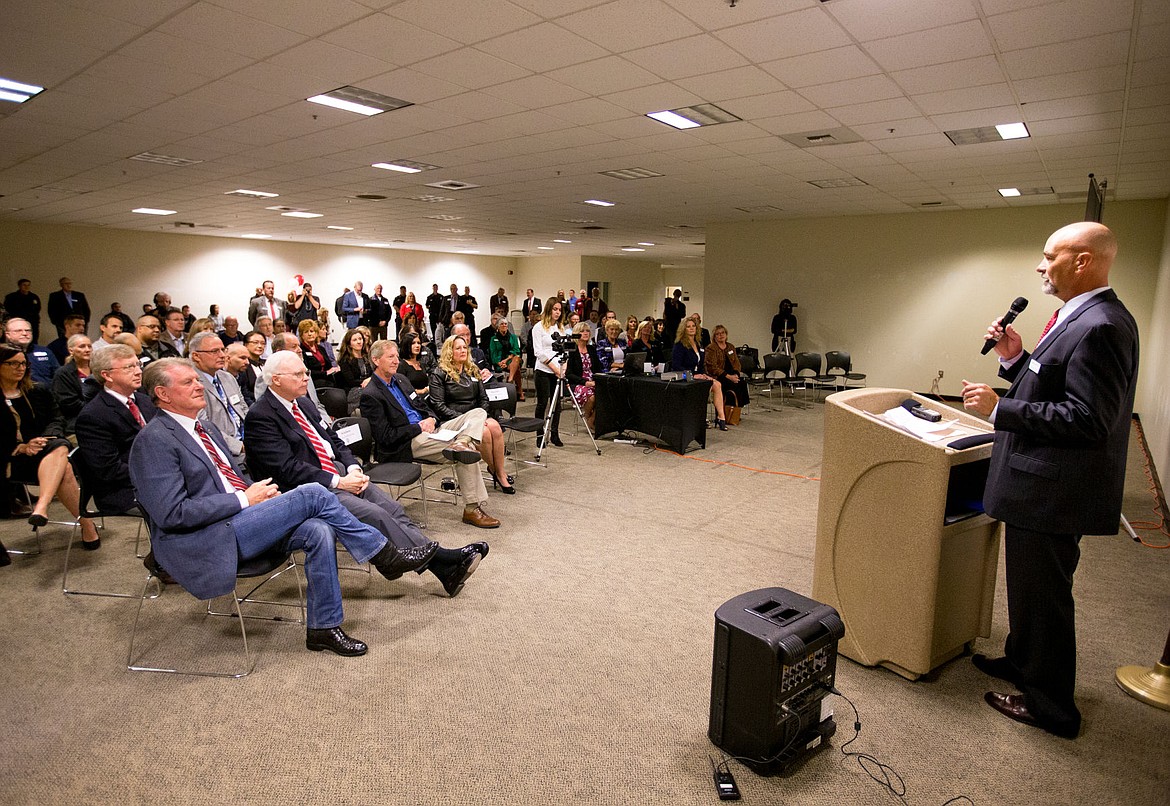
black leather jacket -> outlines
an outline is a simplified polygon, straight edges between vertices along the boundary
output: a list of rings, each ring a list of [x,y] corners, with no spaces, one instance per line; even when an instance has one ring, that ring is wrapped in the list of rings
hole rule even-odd
[[[483,384],[478,377],[461,375],[458,381],[452,380],[446,371],[437,368],[431,373],[429,404],[444,422],[457,417],[476,407],[487,409],[489,401]]]

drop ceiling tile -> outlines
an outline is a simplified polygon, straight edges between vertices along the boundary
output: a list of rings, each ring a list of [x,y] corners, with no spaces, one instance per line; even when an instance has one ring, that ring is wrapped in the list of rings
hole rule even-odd
[[[31,35],[23,30],[0,26],[0,52],[3,56],[2,76],[24,83],[33,84],[51,89],[103,57],[103,51],[95,47],[72,45],[67,48],[58,48],[51,37],[34,39],[38,44],[30,48]]]
[[[1015,103],[1011,88],[1006,83],[1002,83],[917,95],[911,98],[924,114],[932,116],[949,113],[1009,106]]]
[[[665,79],[674,80],[746,66],[748,60],[708,33],[624,53],[625,58]]]
[[[937,127],[928,119],[924,117],[915,117],[898,120],[867,124],[859,124],[852,127],[853,131],[868,141],[884,141],[882,147],[887,151],[891,141],[923,135],[934,135],[939,134]]]
[[[798,88],[873,75],[880,73],[882,69],[857,46],[850,45],[787,58],[764,62],[761,67],[790,87]]]
[[[817,107],[807,99],[794,91],[783,91],[737,99],[721,103],[720,107],[745,120],[757,120],[814,111]]]
[[[849,80],[804,87],[799,91],[801,95],[819,107],[826,108],[850,105],[858,103],[903,97],[903,91],[886,75],[874,75]]]
[[[393,63],[362,54],[319,40],[312,40],[286,50],[266,60],[268,64],[304,75],[316,77],[323,84],[316,92],[326,92],[340,86],[352,84],[360,86],[362,79],[380,75],[396,67]]]
[[[548,77],[568,84],[593,95],[602,95],[659,83],[658,78],[621,57],[612,56],[549,72]]]
[[[577,89],[542,75],[533,75],[528,77],[484,88],[483,92],[529,109],[549,107],[585,98],[587,94]]]
[[[118,51],[118,55],[147,62],[150,70],[218,78],[252,64],[255,60],[249,57],[220,48],[190,41],[152,30],[124,46]]]
[[[1014,105],[934,115],[930,118],[941,131],[997,125],[1003,123],[1019,121],[1020,115],[1020,109]]]
[[[915,95],[997,83],[1006,80],[1006,75],[994,56],[989,55],[924,67],[892,72],[892,78],[909,94]]]
[[[1031,103],[1025,106],[1025,118],[1027,122],[1066,118],[1072,118],[1088,115],[1097,115],[1114,112],[1120,113],[1126,100],[1123,92],[1115,92]]]
[[[1139,34],[1135,58],[1140,59],[1162,58],[1170,56],[1170,21],[1156,25],[1143,27]]]
[[[638,115],[643,115],[656,111],[671,109],[708,102],[708,100],[692,93],[672,83],[660,83],[652,85],[604,95],[603,99]]]
[[[340,47],[385,61],[406,65],[458,49],[461,45],[457,41],[398,19],[382,14],[376,14],[358,20],[348,25],[329,32],[320,38],[325,41]]]
[[[975,19],[976,13],[973,5],[965,0],[939,0],[924,4],[916,0],[884,0],[880,3],[832,3],[825,6],[825,10],[830,14],[857,40],[863,42],[910,33]]]
[[[408,68],[403,68],[363,80],[363,88],[417,104],[422,104],[466,92],[465,88],[436,77]]]
[[[586,98],[581,100],[556,105],[545,109],[546,113],[578,125],[586,125],[630,117],[629,111],[598,98]]]
[[[1161,105],[1129,110],[1127,117],[1127,124],[1134,126],[1145,126],[1149,124],[1170,122],[1170,105]]]
[[[1002,58],[1009,75],[1013,80],[1063,74],[1107,67],[1127,62],[1129,47],[1129,32],[1118,32],[1105,34],[1078,41],[1075,46],[1064,44],[1033,47],[1003,53]]]
[[[877,40],[867,43],[866,48],[870,55],[887,71],[897,71],[989,55],[994,52],[980,21],[968,21],[940,27],[930,30]]]
[[[797,132],[834,128],[841,125],[841,121],[824,111],[811,111],[802,113],[788,114],[770,118],[756,119],[752,121],[758,127],[768,132],[779,135],[789,134]]]
[[[467,92],[428,103],[428,108],[440,112],[449,113],[471,120],[484,120],[522,111],[527,107],[481,92]]]
[[[773,61],[802,54],[841,47],[851,44],[849,37],[821,8],[811,8],[720,31],[716,36],[751,60],[760,63]]]
[[[550,23],[544,23],[479,43],[476,48],[535,72],[543,72],[603,57],[609,54],[607,50],[557,25]]]
[[[527,70],[472,48],[466,48],[414,64],[413,69],[454,83],[470,89],[477,89],[518,79],[531,74]]]
[[[1121,64],[1110,67],[1014,81],[1014,86],[1022,102],[1030,103],[1125,89],[1126,66]]]
[[[838,107],[826,110],[843,124],[849,126],[860,124],[899,120],[916,116],[920,112],[909,99],[903,97]]]
[[[1132,16],[1133,0],[1062,0],[1053,4],[1016,10],[987,17],[987,21],[1000,50],[1007,51],[1067,42],[1116,31],[1128,31]]]
[[[386,9],[385,13],[466,44],[471,44],[540,23],[541,17],[507,0],[478,0],[473,3],[436,3],[431,0],[405,0]]]
[[[660,0],[616,0],[610,3],[557,19],[559,25],[616,53],[701,34],[701,29]]]
[[[216,4],[254,19],[268,22],[308,36],[318,36],[358,19],[370,16],[371,9],[351,0],[210,0]]]
[[[198,42],[218,47],[255,59],[265,58],[304,41],[305,35],[249,18],[209,3],[201,2],[190,6],[161,24],[156,30],[194,42]]]

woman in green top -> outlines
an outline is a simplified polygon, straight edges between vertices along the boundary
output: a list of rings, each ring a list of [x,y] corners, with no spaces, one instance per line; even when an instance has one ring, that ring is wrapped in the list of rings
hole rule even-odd
[[[515,384],[518,394],[518,401],[524,401],[523,387],[520,379],[521,351],[519,340],[517,336],[509,331],[509,323],[505,318],[501,318],[495,331],[487,346],[488,357],[494,369],[506,373],[506,381]]]

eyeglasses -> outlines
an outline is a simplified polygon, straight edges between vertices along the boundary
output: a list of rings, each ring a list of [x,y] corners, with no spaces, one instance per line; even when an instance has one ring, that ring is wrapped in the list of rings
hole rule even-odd
[[[227,352],[225,347],[221,347],[214,349],[196,350],[192,352],[201,353],[219,354]]]
[[[141,364],[137,363],[116,367],[110,367],[109,371],[130,371],[132,372],[141,371]]]
[[[28,364],[27,360],[21,359],[10,359],[2,362],[4,365],[18,367],[26,367]]]
[[[305,378],[309,377],[309,373],[304,370],[297,372],[291,372],[273,373],[273,375],[283,375],[295,377],[300,378]]]

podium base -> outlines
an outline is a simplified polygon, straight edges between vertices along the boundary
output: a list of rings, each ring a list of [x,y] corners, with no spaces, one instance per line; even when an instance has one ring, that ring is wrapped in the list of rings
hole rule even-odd
[[[1116,682],[1122,690],[1141,701],[1164,710],[1170,710],[1170,665],[1159,662],[1152,668],[1133,665],[1119,668],[1115,674]]]

